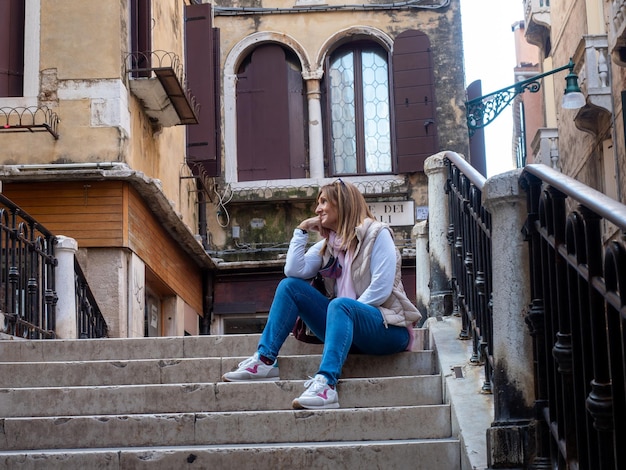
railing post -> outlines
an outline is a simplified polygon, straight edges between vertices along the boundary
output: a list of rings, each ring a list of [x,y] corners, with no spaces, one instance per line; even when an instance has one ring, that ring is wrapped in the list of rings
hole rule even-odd
[[[428,205],[429,209],[428,220],[429,248],[430,278],[430,298],[428,316],[448,315],[452,313],[453,306],[451,284],[451,272],[452,274],[450,247],[447,239],[449,223],[449,213],[448,200],[444,196],[447,180],[447,167],[444,160],[446,153],[442,152],[429,157],[425,162],[424,171],[428,178]]]
[[[416,305],[419,310],[423,312],[427,312],[430,299],[430,273],[428,233],[428,221],[420,221],[413,226],[413,235],[416,241],[416,295]]]
[[[532,443],[530,423],[533,418],[534,397],[533,350],[532,340],[525,321],[530,303],[530,283],[528,249],[522,231],[526,221],[525,196],[519,185],[520,170],[514,170],[491,178],[486,181],[482,192],[483,205],[490,211],[492,219],[491,241],[492,245],[493,356],[494,421],[487,434],[489,468],[524,468],[529,458],[528,443]]]
[[[77,314],[75,285],[76,287],[74,260],[78,247],[76,240],[63,236],[57,236],[57,244],[55,248],[55,252],[57,260],[56,275],[55,279],[58,298],[56,306],[56,333],[58,338],[77,339]]]

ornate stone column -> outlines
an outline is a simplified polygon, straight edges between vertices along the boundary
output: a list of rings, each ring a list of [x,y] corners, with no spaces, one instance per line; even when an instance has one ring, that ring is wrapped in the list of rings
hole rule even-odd
[[[318,180],[324,178],[323,129],[321,101],[321,93],[320,82],[324,71],[318,70],[310,72],[303,72],[303,77],[306,81],[306,89],[308,105],[308,122],[309,144],[309,175],[311,179]]]

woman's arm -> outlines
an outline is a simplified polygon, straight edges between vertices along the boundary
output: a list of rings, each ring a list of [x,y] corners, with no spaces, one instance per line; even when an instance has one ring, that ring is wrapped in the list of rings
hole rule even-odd
[[[306,251],[306,246],[308,239],[308,233],[304,232],[301,228],[296,228],[291,239],[286,257],[284,272],[287,277],[294,277],[304,279],[310,279],[314,277],[321,267],[322,261],[321,250],[326,240],[320,240]]]
[[[390,231],[385,229],[380,231],[374,243],[370,263],[371,281],[368,287],[358,299],[361,302],[369,305],[378,306],[382,305],[388,298],[392,291],[395,279],[396,263],[396,248]]]

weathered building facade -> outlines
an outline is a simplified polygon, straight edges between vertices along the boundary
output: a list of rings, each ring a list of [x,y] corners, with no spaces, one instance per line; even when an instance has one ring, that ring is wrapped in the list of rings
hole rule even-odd
[[[257,2],[213,2],[214,25],[219,31],[222,102],[221,110],[223,170],[218,185],[221,199],[230,202],[208,221],[217,258],[223,259],[222,276],[216,283],[217,314],[248,309],[252,316],[270,305],[259,307],[264,280],[257,290],[247,277],[248,293],[230,287],[237,277],[225,275],[229,270],[241,277],[243,266],[257,265],[257,270],[275,271],[276,252],[283,252],[298,221],[312,214],[318,187],[339,177],[357,184],[378,215],[393,226],[398,247],[405,253],[405,283],[410,291],[414,290],[414,238],[411,232],[416,221],[427,217],[422,209],[427,205],[427,184],[422,164],[429,155],[450,147],[467,154],[467,137],[462,110],[465,96],[459,1],[419,1],[390,3],[370,2],[357,6],[338,1],[273,1]]]
[[[527,136],[533,141],[533,155],[527,160],[545,163],[623,203],[625,195],[622,188],[626,187],[626,158],[624,154],[624,122],[623,111],[625,64],[623,58],[625,2],[619,1],[586,0],[541,2],[537,0],[524,0],[526,30],[525,39],[539,48],[542,71],[546,72],[567,64],[571,58],[575,64],[574,72],[578,75],[580,86],[586,100],[585,106],[577,110],[563,109],[560,105],[565,86],[564,75],[555,75],[544,80],[543,95],[545,102],[542,119],[543,124],[534,136]]]
[[[0,80],[0,176],[3,193],[55,233],[78,240],[79,258],[113,336],[169,335],[252,331],[260,329],[282,271],[287,244],[298,221],[312,214],[319,186],[340,178],[358,184],[377,216],[393,225],[404,260],[407,290],[415,290],[414,223],[427,217],[427,183],[422,164],[427,157],[445,148],[467,154],[467,134],[463,109],[465,97],[459,0],[422,0],[394,3],[371,2],[356,6],[334,1],[205,2],[189,0],[108,0],[101,2],[9,0],[1,3]]]
[[[167,0],[83,2],[76,1],[8,0],[0,3],[2,27],[0,50],[0,164],[3,193],[56,234],[74,238],[78,242],[80,262],[108,324],[110,336],[177,335],[199,333],[199,317],[205,312],[206,273],[215,266],[199,241],[198,179],[185,161],[185,124],[196,121],[193,96],[185,89],[184,62],[185,51],[184,2]]]

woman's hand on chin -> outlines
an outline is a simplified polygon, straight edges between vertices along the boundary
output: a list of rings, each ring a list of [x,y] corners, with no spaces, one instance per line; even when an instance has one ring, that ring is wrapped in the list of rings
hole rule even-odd
[[[304,220],[298,225],[298,229],[299,228],[306,231],[314,231],[319,232],[322,237],[328,238],[330,231],[329,229],[322,227],[320,217],[316,216]]]

